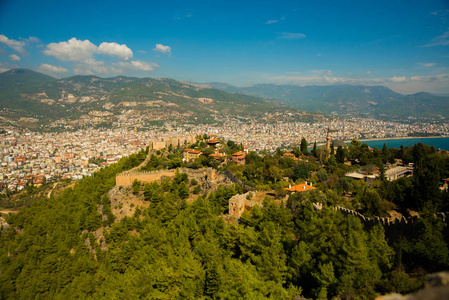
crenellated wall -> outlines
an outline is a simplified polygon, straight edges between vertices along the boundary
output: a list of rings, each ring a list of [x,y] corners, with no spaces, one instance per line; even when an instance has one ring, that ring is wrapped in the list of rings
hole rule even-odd
[[[415,233],[415,227],[419,219],[419,215],[413,216],[407,218],[403,216],[401,218],[375,217],[374,218],[366,217],[358,212],[338,206],[333,208],[345,215],[352,215],[360,219],[365,228],[366,229],[370,229],[375,225],[379,224],[383,226],[385,230],[385,236],[391,241],[395,241],[399,240],[402,236],[407,236],[412,237]],[[447,222],[449,219],[445,217],[448,213],[439,212],[435,214],[435,217],[440,219],[444,222]]]
[[[132,172],[128,171],[121,173],[116,176],[116,186],[127,186],[132,184],[134,180],[137,180],[144,183],[150,183],[156,181],[161,180],[162,177],[174,177],[177,169],[173,169],[169,170],[161,170],[141,172],[133,171]],[[212,168],[194,169],[184,168],[180,168],[179,172],[188,174],[190,178],[194,178],[201,181],[205,180],[206,181],[213,182],[217,179],[217,175],[216,170]]]
[[[334,209],[339,211],[345,215],[353,215],[357,217],[361,220],[364,225],[372,226],[378,224],[382,225],[385,227],[401,226],[415,224],[419,218],[419,215],[413,216],[406,218],[403,215],[401,218],[375,217],[374,218],[366,217],[360,213],[337,205]],[[440,218],[444,222],[446,222],[446,215],[447,213],[439,212],[435,214],[435,217]]]

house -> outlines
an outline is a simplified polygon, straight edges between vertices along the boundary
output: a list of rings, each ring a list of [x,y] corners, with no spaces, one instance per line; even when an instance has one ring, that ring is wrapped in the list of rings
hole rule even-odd
[[[183,154],[183,159],[186,161],[192,161],[196,158],[199,158],[202,153],[201,151],[188,149],[184,149]]]
[[[218,152],[211,154],[208,156],[211,157],[217,160],[224,159],[226,158],[226,154],[225,153],[221,153]]]
[[[236,162],[238,164],[243,164],[245,163],[245,159],[246,155],[244,152],[238,151],[240,152],[237,152],[233,154],[232,155],[232,160]]]
[[[211,140],[207,141],[207,144],[210,146],[216,146],[220,143],[219,139],[209,139]]]
[[[307,183],[307,181],[303,184],[301,184],[293,186],[290,185],[288,188],[285,188],[286,191],[291,194],[292,193],[299,192],[303,192],[313,190],[314,190],[317,188],[312,186],[312,184],[311,182],[309,186]]]
[[[401,177],[407,176],[409,175],[413,175],[414,168],[413,167],[397,166],[385,171],[385,176],[389,181],[393,181]]]
[[[294,159],[295,157],[296,156],[292,153],[284,153],[283,156],[285,158],[290,158]]]

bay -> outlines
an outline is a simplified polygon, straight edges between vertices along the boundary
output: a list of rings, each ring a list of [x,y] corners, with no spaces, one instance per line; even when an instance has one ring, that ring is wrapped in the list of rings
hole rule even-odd
[[[428,145],[433,146],[437,149],[440,149],[449,151],[449,137],[433,137],[431,138],[405,138],[395,139],[373,140],[361,140],[361,143],[369,144],[368,145],[373,148],[376,147],[381,149],[385,142],[388,148],[392,147],[399,148],[402,144],[404,147],[408,146],[412,146],[416,144],[420,143]]]

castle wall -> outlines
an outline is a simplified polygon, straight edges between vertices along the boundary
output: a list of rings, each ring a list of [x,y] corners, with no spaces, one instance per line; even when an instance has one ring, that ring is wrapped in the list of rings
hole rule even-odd
[[[126,186],[131,185],[134,180],[140,181],[144,183],[150,183],[156,181],[161,180],[162,177],[174,177],[175,175],[176,169],[169,170],[162,170],[143,172],[125,172],[121,173],[116,176],[116,186]],[[214,182],[218,177],[216,170],[211,168],[199,169],[180,168],[179,172],[188,174],[189,178],[194,178],[199,181],[203,181]]]
[[[243,194],[239,195],[239,194],[235,195],[229,199],[229,216],[235,219],[239,219],[244,211],[249,209],[255,206],[263,206],[262,204],[256,201],[248,200],[247,197],[248,196],[250,192]]]
[[[411,236],[414,234],[414,230],[419,218],[419,215],[406,218],[403,215],[400,219],[396,218],[380,217],[377,216],[373,218],[366,217],[358,212],[338,206],[333,208],[338,211],[339,211],[346,216],[348,215],[352,215],[360,219],[365,228],[365,229],[369,229],[378,224],[382,225],[384,227],[386,236],[390,241],[394,241],[398,240],[402,236]],[[435,214],[435,218],[439,218],[442,222],[447,222],[449,219],[445,217],[449,214],[449,213],[439,212]]]

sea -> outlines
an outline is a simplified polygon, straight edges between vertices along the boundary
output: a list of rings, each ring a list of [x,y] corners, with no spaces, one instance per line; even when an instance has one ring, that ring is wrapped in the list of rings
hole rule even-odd
[[[436,149],[440,149],[449,151],[449,137],[436,137],[434,138],[418,138],[396,139],[377,140],[369,141],[365,141],[361,140],[361,143],[369,144],[368,145],[373,148],[376,147],[381,149],[383,146],[385,142],[389,149],[390,147],[399,148],[402,144],[404,147],[408,146],[412,146],[419,143],[425,144],[430,146],[434,146]]]

